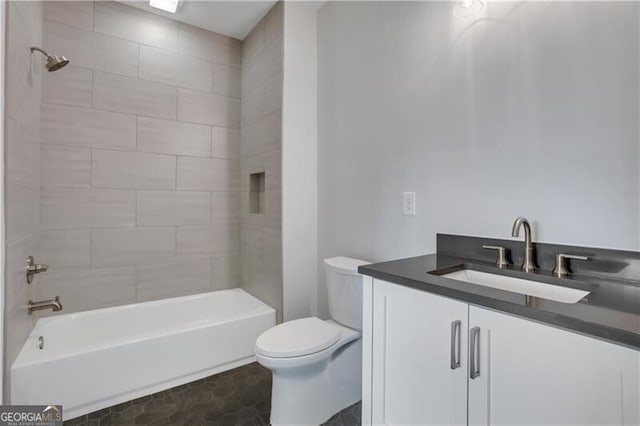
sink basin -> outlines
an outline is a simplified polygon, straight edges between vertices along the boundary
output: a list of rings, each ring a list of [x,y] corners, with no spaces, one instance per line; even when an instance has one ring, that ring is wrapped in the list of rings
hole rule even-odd
[[[442,277],[470,283],[487,287],[514,292],[521,294],[563,303],[577,303],[591,292],[587,291],[523,279],[477,271],[469,269],[460,270],[440,275]]]

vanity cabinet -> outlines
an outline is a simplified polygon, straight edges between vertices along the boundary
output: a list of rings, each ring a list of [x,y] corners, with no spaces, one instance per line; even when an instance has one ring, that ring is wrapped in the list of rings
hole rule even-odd
[[[477,336],[479,359],[478,368],[480,376],[469,380],[468,410],[469,424],[476,425],[494,424],[513,425],[522,423],[548,425],[640,425],[638,409],[640,405],[639,382],[640,352],[538,323],[470,305],[469,312],[469,327]]]
[[[373,311],[372,392],[372,424],[441,425],[467,423],[467,354],[468,304],[392,284],[377,282],[374,287]]]
[[[370,377],[364,381],[363,405],[370,413],[363,413],[364,424],[483,425],[553,424],[558,425],[640,425],[640,352],[568,331],[391,283],[375,280],[370,291],[365,291],[365,297],[371,297],[370,321],[364,328],[365,340],[370,341],[371,357],[365,356],[365,365],[370,365]]]

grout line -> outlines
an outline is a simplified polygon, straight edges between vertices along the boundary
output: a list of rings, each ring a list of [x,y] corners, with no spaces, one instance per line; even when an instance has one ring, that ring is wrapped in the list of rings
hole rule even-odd
[[[95,107],[94,106],[95,100],[94,102],[95,94],[95,85],[94,70],[91,70],[91,108]]]
[[[89,150],[90,158],[89,160],[90,164],[89,171],[90,169],[90,183],[89,188],[93,190],[94,188],[93,176],[94,174],[94,159],[93,154],[94,148],[90,146]]]
[[[174,262],[178,262],[178,225],[174,226]]]
[[[80,145],[66,144],[54,143],[56,144],[48,143],[43,143],[40,147],[57,147],[66,148],[89,149],[94,149],[100,151],[107,151],[127,153],[136,153],[154,155],[169,157],[185,157],[191,159],[202,159],[206,160],[211,159],[211,157],[205,156],[198,156],[186,154],[167,153],[154,151],[138,151],[115,147],[90,146]],[[216,159],[238,161],[238,159],[213,157]]]
[[[175,164],[174,183],[174,187],[175,191],[178,191],[178,155],[175,155]]]

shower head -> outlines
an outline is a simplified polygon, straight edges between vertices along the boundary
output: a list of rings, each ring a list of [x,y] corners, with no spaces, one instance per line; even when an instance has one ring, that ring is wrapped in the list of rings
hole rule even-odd
[[[49,55],[47,52],[40,48],[33,45],[30,49],[32,53],[35,51],[41,52],[43,54],[48,58],[45,65],[46,69],[50,72],[56,71],[62,68],[71,62],[66,58],[62,56]]]
[[[66,58],[63,56],[48,56],[47,61],[45,65],[46,69],[50,72],[52,72],[62,68],[71,62]]]

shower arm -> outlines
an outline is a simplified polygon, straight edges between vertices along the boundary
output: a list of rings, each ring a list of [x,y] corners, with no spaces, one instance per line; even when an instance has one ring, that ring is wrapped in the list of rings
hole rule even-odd
[[[47,57],[51,56],[47,53],[47,52],[40,48],[36,46],[32,46],[31,45],[30,50],[32,54],[34,51],[42,52],[41,53]]]

